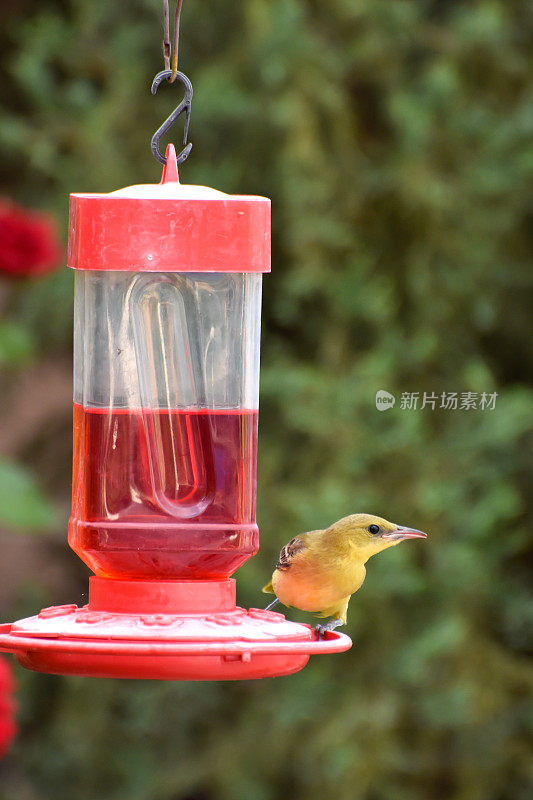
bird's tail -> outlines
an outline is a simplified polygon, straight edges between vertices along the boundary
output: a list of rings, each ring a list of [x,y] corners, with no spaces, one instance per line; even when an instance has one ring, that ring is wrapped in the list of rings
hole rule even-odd
[[[268,593],[273,594],[275,593],[272,585],[272,581],[271,581],[261,589],[263,593]]]

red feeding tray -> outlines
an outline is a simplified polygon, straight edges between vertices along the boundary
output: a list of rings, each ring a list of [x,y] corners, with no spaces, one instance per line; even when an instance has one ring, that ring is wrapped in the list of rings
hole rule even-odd
[[[254,608],[246,610],[235,605],[235,581],[125,581],[91,577],[88,606],[65,605],[45,608],[36,616],[0,626],[0,650],[12,652],[19,663],[29,669],[51,673],[101,677],[185,680],[219,680],[251,679],[292,674],[303,668],[311,655],[341,652],[350,648],[351,640],[343,634],[330,631],[322,641],[309,626],[288,621],[279,613]]]

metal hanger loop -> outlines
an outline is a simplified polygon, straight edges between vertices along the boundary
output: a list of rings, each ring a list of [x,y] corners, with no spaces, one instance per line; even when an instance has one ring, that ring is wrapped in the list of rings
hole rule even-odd
[[[151,141],[151,151],[155,159],[165,166],[167,158],[160,152],[159,141],[175,123],[181,114],[185,113],[185,120],[183,141],[184,147],[177,156],[177,165],[183,163],[187,158],[192,148],[192,143],[187,143],[188,132],[190,120],[193,91],[192,83],[184,73],[177,71],[175,78],[185,87],[185,94],[184,98],[179,105],[168,117],[154,134]],[[155,95],[161,83],[172,76],[172,70],[165,70],[158,73],[153,80],[151,88],[151,93]]]

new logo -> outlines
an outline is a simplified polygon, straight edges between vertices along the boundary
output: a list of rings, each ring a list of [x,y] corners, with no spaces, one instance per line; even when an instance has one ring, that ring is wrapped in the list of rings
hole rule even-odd
[[[381,411],[384,411],[393,408],[396,400],[394,396],[388,392],[384,390],[378,390],[376,393],[375,400],[376,408]]]

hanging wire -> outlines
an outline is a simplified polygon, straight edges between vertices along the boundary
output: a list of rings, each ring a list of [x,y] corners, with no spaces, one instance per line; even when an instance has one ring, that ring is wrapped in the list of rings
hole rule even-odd
[[[182,150],[177,156],[177,163],[181,164],[188,156],[193,145],[187,142],[193,92],[192,84],[186,75],[178,71],[178,61],[180,22],[181,11],[183,0],[177,0],[174,22],[174,41],[172,46],[170,38],[170,23],[169,0],[163,0],[163,41],[162,46],[165,69],[156,75],[152,84],[151,92],[155,95],[160,84],[165,80],[172,83],[177,79],[184,86],[185,96],[181,103],[169,116],[152,137],[151,144],[151,151],[155,158],[162,164],[166,164],[166,158],[160,151],[159,146],[161,138],[177,120],[180,115],[185,114],[185,121],[183,142],[184,146]]]
[[[169,17],[169,4],[168,0],[163,0],[163,39],[162,46],[165,72],[166,71],[170,70],[171,47]]]
[[[183,0],[178,0],[175,17],[174,36],[174,40],[172,56],[172,75],[170,81],[172,82],[175,80],[178,69],[179,36],[180,32],[180,22]]]
[[[171,70],[171,75],[167,80],[172,83],[175,81],[178,70],[178,62],[180,25],[181,11],[184,0],[178,0],[176,7],[174,18],[174,40],[172,46],[170,38],[170,21],[169,0],[163,0],[163,41],[162,46],[165,71]]]

